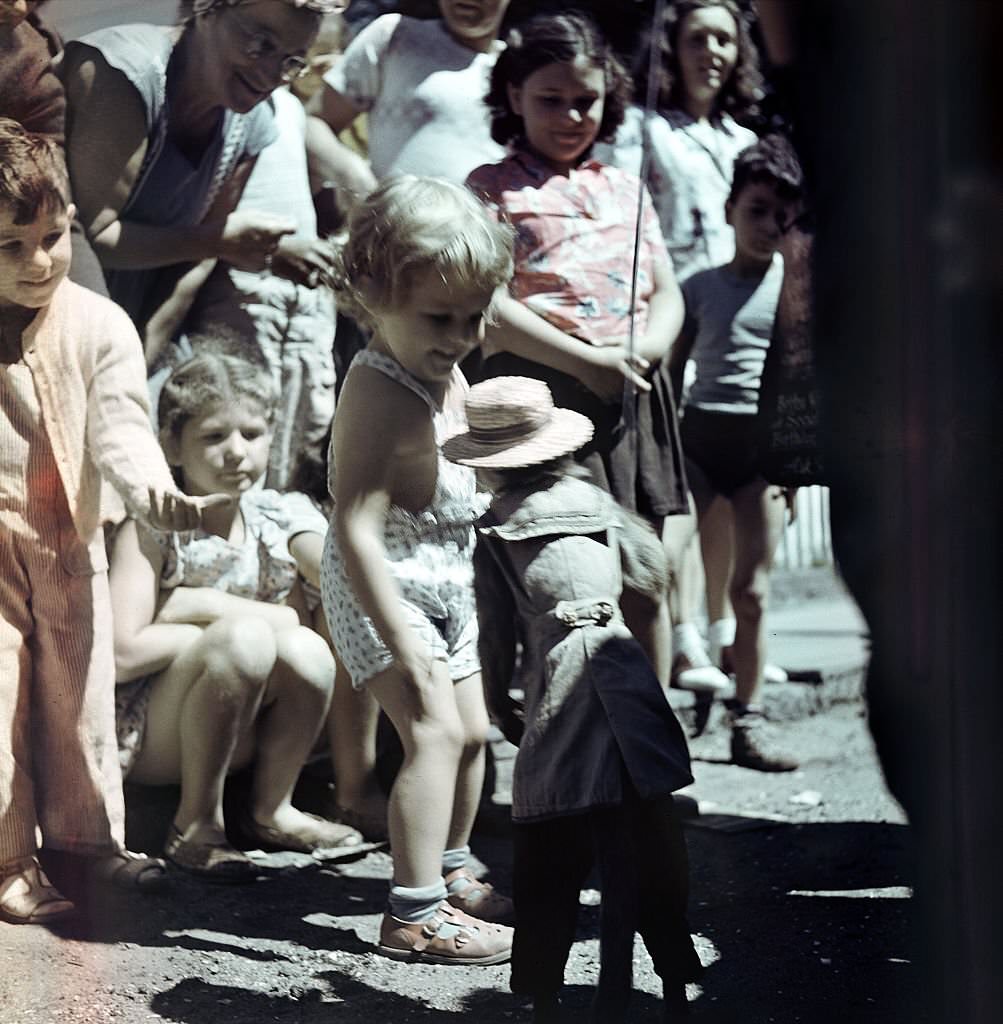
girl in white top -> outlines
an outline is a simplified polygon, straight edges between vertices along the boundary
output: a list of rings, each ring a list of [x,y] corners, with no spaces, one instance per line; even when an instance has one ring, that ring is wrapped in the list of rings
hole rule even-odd
[[[510,0],[439,0],[440,19],[422,20],[391,13],[378,18],[356,36],[337,65],[327,74],[318,113],[336,133],[346,128],[362,111],[369,111],[369,147],[373,172],[379,180],[396,173],[431,175],[462,183],[476,166],[501,160],[505,151],[490,138],[488,113],[483,101],[493,63],[504,45],[496,38]]]
[[[728,262],[734,254],[734,235],[722,212],[730,191],[734,162],[737,154],[756,141],[756,134],[733,120],[755,113],[755,102],[762,94],[758,57],[747,23],[734,0],[684,0],[668,5],[660,32],[661,59],[657,72],[655,109],[647,114],[641,106],[631,107],[614,143],[598,157],[639,173],[644,144],[650,148],[650,162],[647,182],[679,283],[696,271]],[[636,75],[636,96],[642,100],[648,92],[647,69],[648,45],[641,45],[642,67]]]
[[[636,105],[629,112],[613,146],[599,158],[639,172],[645,144],[649,152],[648,184],[677,278],[681,284],[695,272],[727,263],[734,257],[734,232],[724,217],[736,156],[756,140],[755,133],[735,122],[754,113],[762,91],[757,52],[747,22],[735,0],[679,0],[667,6],[662,25],[656,27],[661,48],[654,110],[647,113]],[[721,501],[702,518],[700,531],[706,577],[712,653],[710,659],[694,622],[700,587],[699,561],[695,545],[684,551],[684,540],[692,535],[692,520],[676,516],[667,541],[679,566],[671,602],[675,622],[673,683],[685,688],[724,693],[731,685],[718,666],[721,648],[732,642],[735,621],[726,595],[732,557],[730,512]],[[647,61],[651,36],[640,50],[642,66],[636,76],[638,98],[648,95]]]

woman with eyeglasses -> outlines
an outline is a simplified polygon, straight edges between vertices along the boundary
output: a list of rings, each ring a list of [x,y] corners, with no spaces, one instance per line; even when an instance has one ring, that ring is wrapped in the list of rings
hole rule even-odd
[[[181,0],[177,27],[134,24],[106,28],[67,45],[61,72],[68,100],[67,151],[73,190],[84,227],[104,268],[111,296],[128,311],[142,332],[167,310],[176,320],[178,296],[193,295],[217,261],[251,272],[268,267],[296,225],[285,218],[235,207],[259,152],[276,138],[270,94],[302,72],[323,15],[345,9],[346,0]],[[148,364],[157,354],[147,350]]]

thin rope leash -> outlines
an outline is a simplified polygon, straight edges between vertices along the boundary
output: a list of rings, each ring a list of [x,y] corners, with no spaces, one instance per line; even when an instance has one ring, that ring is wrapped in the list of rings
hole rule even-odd
[[[651,153],[649,124],[655,108],[657,99],[657,82],[656,75],[659,59],[659,46],[666,0],[656,0],[650,35],[648,62],[647,86],[641,134],[641,156],[631,283],[628,347],[628,360],[633,367],[636,348],[636,308],[639,274],[639,266],[644,197],[646,192],[646,181],[649,173]],[[627,430],[636,446],[638,428],[636,408],[637,384],[631,379],[625,379],[623,398],[623,421]]]

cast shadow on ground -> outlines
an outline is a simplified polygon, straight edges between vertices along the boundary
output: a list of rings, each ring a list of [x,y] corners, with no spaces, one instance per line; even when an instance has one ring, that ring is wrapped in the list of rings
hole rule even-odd
[[[166,892],[149,895],[112,889],[94,890],[62,878],[64,891],[78,902],[79,917],[59,927],[59,934],[73,940],[98,943],[129,942],[144,946],[173,946],[214,949],[212,941],[175,933],[196,931],[216,932],[256,939],[293,942],[309,949],[363,952],[369,949],[352,928],[328,924],[321,929],[304,920],[313,914],[332,919],[378,914],[384,910],[390,871],[387,857],[378,853],[370,860],[365,856],[330,862],[311,862],[300,854],[298,863],[263,868],[263,877],[249,885],[232,886],[208,884],[169,866],[169,883]],[[127,843],[132,850],[159,855],[179,797],[178,787],[127,787]],[[510,843],[492,827],[475,836],[474,849],[492,869],[491,876],[499,887],[507,890],[510,874]],[[247,781],[237,777],[227,781],[227,820],[236,820]],[[508,808],[495,808],[494,820]]]
[[[185,979],[169,990],[155,995],[150,1002],[150,1010],[167,1019],[185,1024],[202,1024],[211,1019],[214,1024],[272,1024],[279,1021],[295,1024],[381,1024],[385,1022],[444,1022],[465,1019],[491,1024],[519,1020],[512,1012],[520,1004],[508,992],[487,989],[471,996],[456,1011],[433,1008],[407,996],[379,990],[338,972],[325,972],[307,980],[290,995],[274,995],[225,985],[216,986],[195,978]]]
[[[369,948],[351,928],[326,927],[320,930],[303,919],[319,913],[338,919],[378,912],[386,901],[386,881],[381,878],[338,875],[336,868],[319,865],[299,868],[243,886],[209,885],[172,869],[166,892],[144,895],[117,891],[87,892],[77,895],[79,916],[59,928],[59,934],[71,940],[106,944],[129,942],[144,946],[233,950],[233,946],[180,934],[196,931],[236,936],[250,940],[287,941],[309,949],[363,952]],[[270,959],[258,951],[249,953],[253,959]]]
[[[467,1020],[485,1024],[518,1024],[531,1018],[528,1002],[499,987],[480,989],[465,995],[455,1009],[440,1009],[397,993],[382,991],[350,975],[330,969],[308,978],[290,995],[276,995],[227,986],[216,986],[192,977],[151,998],[150,1011],[183,1024],[203,1024],[209,1018],[216,1024],[270,1024],[283,1021],[298,1024],[380,1024],[384,1022],[439,1022]],[[628,1014],[615,1024],[637,1024],[658,1019],[660,1000],[646,993],[635,993]],[[568,1020],[586,1017],[593,992],[591,986],[569,986],[564,995]]]
[[[925,1021],[918,968],[913,961],[916,909],[908,894],[913,872],[907,825],[863,822],[770,823],[734,818],[735,831],[687,828],[691,873],[691,928],[711,942],[718,958],[705,977],[696,1005],[707,1024],[768,1020],[775,1024],[918,1024]]]
[[[901,897],[913,879],[906,826],[888,823],[814,822],[805,824],[767,823],[741,832],[688,827],[691,872],[691,926],[715,948],[717,960],[707,974],[695,1002],[702,1024],[805,1024],[924,1024],[921,977],[911,951],[917,916],[913,900]],[[175,873],[169,893],[157,898],[118,893],[91,907],[73,938],[108,943],[119,941],[234,953],[258,964],[285,958],[287,953],[250,950],[227,938],[274,941],[308,949],[364,954],[373,948],[355,931],[359,916],[378,914],[386,898],[387,862],[360,863],[346,873],[320,865],[301,868],[248,887],[211,887]],[[171,1020],[251,1024],[268,1021],[379,1023],[384,1020],[443,1021],[463,1016],[489,1024],[519,1020],[518,1003],[508,992],[493,989],[471,995],[463,1012],[434,1009],[399,994],[381,992],[350,975],[328,972],[305,980],[301,999],[212,986],[190,977],[155,997],[152,1006]],[[474,834],[474,848],[502,890],[510,879],[510,845],[504,837]],[[585,1012],[591,991],[585,986],[572,986],[567,996],[572,1019]],[[637,993],[629,1020],[655,1019],[652,997]],[[598,933],[598,912],[583,907],[578,938],[594,938]],[[866,897],[852,891],[876,889]],[[365,1009],[352,1017],[354,1003]]]

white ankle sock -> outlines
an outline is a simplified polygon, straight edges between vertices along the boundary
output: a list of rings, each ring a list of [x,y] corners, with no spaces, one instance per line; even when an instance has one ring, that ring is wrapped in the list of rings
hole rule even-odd
[[[719,647],[725,647],[734,644],[737,626],[737,620],[733,618],[721,618],[709,624],[708,631],[708,642]]]
[[[470,852],[470,848],[468,844],[463,847],[444,851],[442,859],[442,871],[444,876],[455,870],[462,868],[466,865]]]
[[[685,654],[694,660],[694,655],[701,654],[704,650],[703,640],[694,622],[683,622],[673,627],[673,635],[672,642],[674,651]]]
[[[399,920],[411,923],[427,920],[432,916],[438,906],[448,895],[444,881],[441,877],[437,882],[427,886],[417,887],[406,887],[395,884],[391,885],[389,897],[390,913]]]

